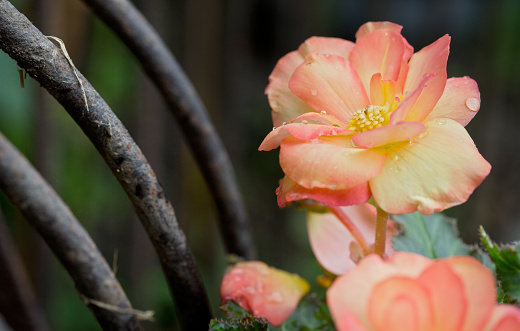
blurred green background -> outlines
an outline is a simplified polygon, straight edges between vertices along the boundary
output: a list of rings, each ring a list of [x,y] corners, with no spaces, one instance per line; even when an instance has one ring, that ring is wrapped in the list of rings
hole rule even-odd
[[[330,36],[353,40],[357,28],[367,21],[388,20],[404,26],[403,34],[417,51],[447,33],[452,37],[447,77],[469,75],[479,83],[482,101],[481,111],[467,127],[481,153],[493,166],[491,174],[464,205],[450,209],[445,214],[459,218],[460,233],[469,244],[477,241],[477,225],[482,224],[496,241],[510,241],[520,239],[520,157],[519,153],[520,133],[520,2],[515,0],[480,1],[462,0],[420,1],[414,0],[374,1],[320,0],[141,0],[135,2],[168,44],[199,92],[231,156],[248,209],[260,258],[273,266],[298,273],[311,282],[320,272],[308,244],[304,213],[291,208],[278,209],[274,192],[282,173],[279,167],[277,151],[258,152],[257,147],[272,127],[269,107],[264,92],[268,76],[279,58],[296,48],[309,36]],[[0,51],[0,129],[32,162],[63,198],[94,239],[110,264],[117,250],[117,275],[135,308],[156,310],[157,320],[144,326],[151,330],[177,330],[174,308],[154,252],[122,189],[92,145],[66,113],[34,80],[28,78],[21,90],[16,62]],[[89,10],[81,1],[59,0],[12,0],[13,4],[45,34],[62,38],[74,63],[104,98],[126,126],[151,163],[172,202],[203,275],[214,311],[218,312],[218,287],[225,265],[225,256],[216,222],[215,207],[197,167],[172,116],[130,52]],[[0,194],[0,203],[13,236],[21,252],[36,292],[52,330],[98,330],[99,326],[79,297],[67,274],[25,219]]]

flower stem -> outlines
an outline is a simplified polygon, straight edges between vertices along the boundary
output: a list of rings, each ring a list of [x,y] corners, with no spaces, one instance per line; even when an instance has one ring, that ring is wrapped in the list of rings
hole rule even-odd
[[[369,248],[361,232],[358,228],[342,210],[338,207],[328,207],[350,232],[359,245],[364,255],[369,254]]]
[[[377,206],[377,208],[376,232],[375,237],[374,252],[382,257],[384,256],[386,243],[386,237],[388,217],[388,213]]]

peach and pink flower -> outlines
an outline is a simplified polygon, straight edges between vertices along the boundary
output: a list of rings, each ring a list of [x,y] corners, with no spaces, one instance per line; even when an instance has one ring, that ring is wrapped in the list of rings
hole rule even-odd
[[[489,173],[491,166],[480,154],[464,127],[474,116],[480,107],[480,94],[476,82],[468,77],[447,79],[446,67],[449,50],[450,37],[446,35],[416,53],[401,34],[401,26],[388,22],[371,22],[362,26],[356,34],[356,43],[336,38],[314,37],[308,39],[298,49],[280,59],[269,78],[270,82],[266,90],[271,108],[274,128],[260,145],[259,150],[270,150],[280,146],[280,164],[285,175],[277,191],[279,205],[302,199],[313,199],[330,206],[354,205],[365,202],[372,196],[380,207],[387,212],[397,214],[419,211],[427,215],[464,202]]]
[[[495,281],[492,272],[475,259],[467,256],[457,256],[444,259],[432,260],[414,253],[397,252],[390,258],[384,261],[377,255],[371,255],[363,259],[356,268],[337,278],[327,292],[327,303],[337,329],[353,331],[433,330],[454,331],[507,331],[520,330],[520,309],[511,305],[496,305]]]
[[[369,204],[366,203],[352,206],[329,207],[330,212],[316,212],[312,208],[308,210],[307,217],[307,223],[308,235],[311,247],[316,258],[320,265],[329,272],[335,275],[340,275],[355,267],[358,262],[365,256],[374,252],[376,217],[377,212],[375,207]],[[386,255],[390,257],[393,253],[392,244],[392,237],[395,231],[392,221],[388,221],[386,240]]]
[[[235,301],[243,308],[249,311],[255,316],[265,318],[272,324],[276,326],[281,325],[291,314],[296,308],[300,300],[310,289],[309,284],[297,275],[273,268],[260,261],[249,261],[247,262],[239,262],[227,271],[221,283],[220,292],[222,303],[231,300]]]

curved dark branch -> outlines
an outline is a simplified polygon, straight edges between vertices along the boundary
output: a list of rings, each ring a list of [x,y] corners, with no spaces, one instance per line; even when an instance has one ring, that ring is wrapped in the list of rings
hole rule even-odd
[[[220,225],[227,251],[248,259],[256,259],[256,250],[253,243],[247,212],[241,196],[230,160],[220,138],[210,120],[204,106],[189,80],[186,76],[174,57],[154,29],[129,0],[83,0],[125,43],[134,54],[143,66],[147,74],[161,92],[184,134],[210,189],[219,213]]]
[[[79,72],[89,103],[89,111],[87,111],[81,87],[71,67],[59,49],[52,43],[6,0],[0,0],[0,48],[12,57],[60,103],[77,123],[95,146],[110,168],[129,197],[157,253],[171,291],[176,302],[179,319],[185,329],[207,329],[211,314],[203,282],[183,232],[179,227],[173,208],[157,179],[154,172],[142,153],[124,126],[97,92]]]
[[[6,322],[13,328],[17,330],[44,331],[50,330],[47,324],[42,310],[38,303],[21,257],[12,239],[8,228],[5,222],[3,215],[0,210],[0,294],[0,315],[5,316]],[[0,331],[2,329],[0,324]]]
[[[4,136],[0,133],[0,187],[11,201],[26,217],[34,228],[38,231],[71,276],[77,289],[81,295],[125,309],[131,309],[131,305],[107,263],[88,234],[74,216],[62,200],[25,158],[16,150]],[[141,327],[134,316],[112,312],[95,306],[90,306],[98,321],[103,328],[113,330],[123,329],[140,330]]]

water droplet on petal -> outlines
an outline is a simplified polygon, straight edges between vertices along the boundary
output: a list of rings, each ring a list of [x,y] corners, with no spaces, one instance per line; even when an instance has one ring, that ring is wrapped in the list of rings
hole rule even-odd
[[[302,123],[303,124],[308,124],[308,121],[307,120],[303,120]]]
[[[313,139],[311,141],[312,144],[318,144],[319,143],[319,139],[317,138]]]
[[[283,302],[283,297],[281,293],[277,291],[275,291],[267,296],[267,300],[270,302],[275,303],[279,303]]]
[[[439,125],[444,125],[446,122],[446,120],[444,119],[438,119],[437,122]]]
[[[232,270],[232,273],[235,274],[240,274],[244,273],[244,270],[240,268],[236,268]]]
[[[476,112],[479,110],[480,106],[480,101],[476,98],[472,97],[467,99],[466,98],[465,106],[471,111]]]
[[[273,129],[273,131],[276,130],[276,127],[273,127],[272,131]]]
[[[325,56],[326,58],[330,57],[330,54],[324,54],[324,58]]]
[[[333,190],[337,189],[337,185],[335,184],[331,184],[327,186],[329,190],[330,189]]]
[[[283,122],[282,124],[283,126],[287,125],[287,122]]]
[[[318,92],[316,89],[311,89],[311,94],[315,96],[319,93]]]
[[[423,138],[427,136],[428,134],[428,133],[426,130],[424,131],[423,132],[419,134],[418,138],[422,139]]]
[[[410,138],[409,143],[411,144],[416,143],[418,142],[418,138],[414,136]]]
[[[250,285],[245,287],[244,286],[244,290],[247,292],[251,294],[255,294],[256,292],[256,288],[254,286]]]
[[[325,115],[328,113],[324,110],[323,110],[319,113]]]

